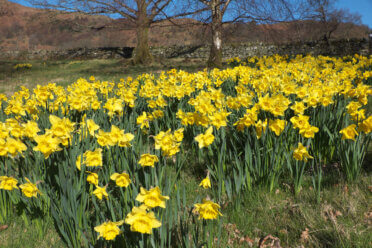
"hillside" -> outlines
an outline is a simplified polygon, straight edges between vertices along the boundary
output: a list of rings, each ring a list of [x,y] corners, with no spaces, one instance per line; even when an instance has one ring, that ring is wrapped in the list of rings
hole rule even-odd
[[[120,47],[125,46],[134,47],[136,43],[136,37],[133,23],[125,19],[114,19],[101,15],[91,16],[73,13],[66,13],[54,10],[50,11],[27,7],[5,0],[0,0],[0,50],[30,50],[45,49],[50,50],[83,47]],[[252,23],[229,24],[224,27],[225,42],[231,43],[252,42],[283,43],[287,42],[315,40],[321,38],[319,26],[316,22],[303,21],[299,22],[265,25],[259,25]],[[197,21],[192,19],[176,19],[171,22],[165,21],[152,27],[150,31],[150,45],[155,46],[192,45],[207,44],[209,37],[208,28]],[[345,23],[340,25],[333,35],[334,38],[358,38],[367,37],[368,27]]]

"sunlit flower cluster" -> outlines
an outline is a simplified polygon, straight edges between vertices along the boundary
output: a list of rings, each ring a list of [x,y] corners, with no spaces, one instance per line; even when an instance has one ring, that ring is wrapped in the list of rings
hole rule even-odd
[[[244,60],[234,58],[226,62],[236,67],[221,70],[217,69],[190,73],[173,69],[156,76],[147,73],[134,78],[129,77],[118,82],[101,81],[92,76],[88,79],[80,78],[65,88],[52,83],[37,86],[32,90],[22,87],[10,97],[0,94],[0,189],[25,201],[45,201],[46,207],[52,201],[59,199],[53,206],[81,208],[78,213],[85,218],[75,222],[81,225],[89,225],[98,239],[113,240],[124,232],[126,236],[133,232],[155,235],[173,230],[171,225],[181,218],[178,212],[198,214],[199,219],[210,221],[221,216],[219,200],[227,194],[223,190],[231,190],[230,196],[242,188],[254,187],[255,183],[266,181],[265,176],[277,172],[279,176],[300,173],[294,170],[283,171],[288,167],[300,165],[315,164],[320,161],[335,159],[341,154],[337,149],[344,149],[349,152],[360,143],[368,143],[372,135],[372,115],[368,111],[368,99],[372,94],[370,65],[372,58],[357,55],[341,58],[302,56],[292,57],[275,55],[261,58],[255,57]],[[181,200],[179,182],[183,168],[197,164],[208,175],[199,175],[201,191],[222,194],[212,202],[208,196],[200,203],[195,203],[192,211],[187,211],[188,206],[172,201]],[[255,168],[263,169],[254,176]],[[68,205],[67,200],[80,203]],[[173,213],[176,217],[172,221],[168,220]],[[237,165],[246,166],[243,170]]]
[[[28,63],[24,63],[22,64],[15,64],[17,65],[13,66],[13,69],[17,70],[20,69],[24,69],[22,68],[28,69],[32,68],[32,64]]]

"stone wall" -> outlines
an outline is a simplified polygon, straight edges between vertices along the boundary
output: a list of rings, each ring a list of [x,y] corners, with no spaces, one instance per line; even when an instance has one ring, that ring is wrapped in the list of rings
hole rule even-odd
[[[47,50],[21,51],[8,51],[0,52],[0,59],[26,60],[32,60],[55,59],[98,59],[121,58],[132,58],[134,47],[109,47],[107,48],[81,48],[65,50],[53,50],[55,51]]]
[[[330,45],[324,42],[295,43],[283,45],[271,45],[262,43],[231,45],[233,44],[225,44],[223,47],[223,58],[239,57],[243,58],[253,56],[260,56],[277,54],[286,55],[284,54],[292,55],[303,54],[339,56],[358,54],[368,55],[371,51],[369,51],[369,42],[365,39],[355,39],[351,40],[342,40],[332,41]],[[33,51],[12,51],[0,52],[0,59],[24,60],[41,59],[90,59],[99,58],[103,59],[112,58],[132,58],[134,51],[133,47],[114,47],[110,48],[83,48],[66,50],[52,51],[43,50]],[[208,58],[209,52],[209,46],[203,45],[198,46],[183,46],[161,47],[152,47],[151,52],[155,57],[174,58],[199,58],[204,59]]]
[[[274,54],[287,55],[307,54],[318,55],[341,56],[359,54],[368,55],[369,52],[368,47],[368,41],[365,39],[356,39],[352,40],[342,40],[334,41],[329,45],[326,43],[320,42],[295,43],[283,45],[271,45],[262,43],[250,44],[228,45],[227,43],[223,48],[223,58],[240,57],[242,58],[247,57],[255,56],[274,55]],[[152,48],[152,55],[169,58],[179,57],[186,58],[208,58],[209,52],[209,46],[173,46],[175,47],[157,48]]]

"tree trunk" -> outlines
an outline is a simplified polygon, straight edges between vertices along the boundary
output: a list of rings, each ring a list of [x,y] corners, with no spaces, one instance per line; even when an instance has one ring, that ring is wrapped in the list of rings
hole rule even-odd
[[[152,61],[152,56],[150,52],[148,41],[148,37],[149,27],[144,26],[141,26],[137,27],[137,45],[135,51],[134,63],[137,64],[150,64]]]
[[[212,41],[209,58],[208,61],[208,67],[213,68],[215,67],[220,68],[222,67],[222,11],[221,11],[219,2],[216,0],[212,0],[211,4],[212,14],[212,21],[211,25],[212,37]]]
[[[149,34],[150,22],[148,17],[147,16],[146,7],[143,3],[143,6],[137,6],[139,7],[136,31],[137,35],[137,45],[135,50],[134,63],[135,64],[149,64],[151,63],[153,59],[151,53],[150,53],[148,36]]]

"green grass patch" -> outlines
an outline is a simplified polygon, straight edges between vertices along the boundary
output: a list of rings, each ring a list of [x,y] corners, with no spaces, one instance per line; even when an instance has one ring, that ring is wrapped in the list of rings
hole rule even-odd
[[[296,198],[294,197],[289,186],[283,183],[276,192],[270,193],[265,190],[256,190],[252,192],[245,192],[239,201],[231,202],[225,202],[221,210],[223,216],[218,220],[211,222],[212,228],[211,234],[214,238],[213,247],[258,247],[265,237],[271,236],[278,239],[282,247],[332,247],[370,247],[372,240],[371,234],[372,210],[370,175],[364,174],[359,182],[355,184],[347,184],[341,180],[324,188],[322,192],[322,202],[316,203],[313,188],[307,184]],[[45,233],[40,234],[34,229],[34,223],[25,224],[20,216],[14,218],[8,223],[6,223],[7,229],[0,231],[0,247],[8,248],[13,247],[36,247],[40,248],[53,247],[67,247],[60,237],[53,224],[52,220],[44,219]],[[183,181],[189,203],[195,201],[194,196],[207,191],[198,186],[199,181],[193,176],[189,174],[183,174]],[[268,238],[265,244],[271,243],[272,239]],[[309,176],[305,181],[311,181]],[[218,229],[221,224],[222,231]]]
[[[121,78],[132,77],[136,77],[144,73],[151,73],[158,76],[162,71],[166,71],[172,69],[184,70],[190,72],[194,72],[202,69],[206,65],[200,60],[169,59],[159,59],[151,65],[147,66],[135,65],[131,65],[130,60],[114,59],[94,59],[92,60],[51,60],[43,61],[39,60],[29,61],[0,61],[0,92],[9,95],[20,89],[20,85],[29,88],[33,88],[39,84],[56,83],[59,85],[66,86],[74,82],[79,78],[88,78],[93,75],[99,80],[104,81],[113,81],[118,82]],[[28,69],[24,68],[14,69],[14,65],[28,63],[33,66]]]
[[[21,248],[25,247],[30,248],[48,248],[53,247],[58,248],[62,248],[66,247],[65,243],[62,241],[55,228],[52,219],[43,219],[44,231],[43,233],[39,233],[35,227],[36,223],[32,222],[26,225],[22,218],[18,216],[12,219],[9,223],[1,224],[0,227],[0,248]]]

